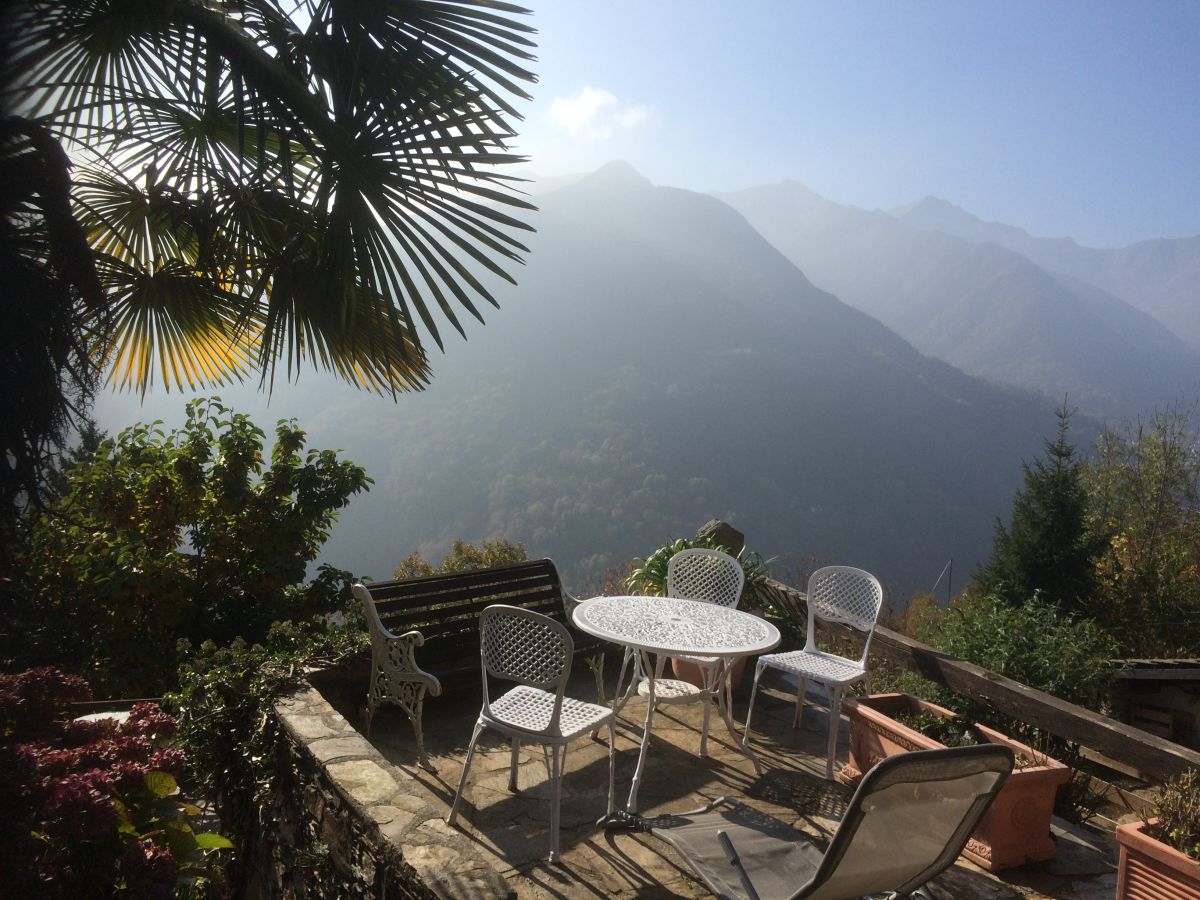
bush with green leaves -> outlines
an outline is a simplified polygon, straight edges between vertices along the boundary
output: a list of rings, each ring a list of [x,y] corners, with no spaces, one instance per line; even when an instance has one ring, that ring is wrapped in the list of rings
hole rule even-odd
[[[1036,595],[1017,605],[999,597],[967,592],[940,614],[927,618],[918,636],[939,649],[1021,683],[1082,706],[1101,710],[1118,667],[1112,662],[1118,647],[1113,638],[1094,621],[1062,612],[1057,605]],[[1092,815],[1101,797],[1092,791],[1089,778],[1081,769],[1081,747],[1003,713],[982,699],[968,698],[935,685],[931,691],[915,684],[913,692],[950,708],[970,720],[983,722],[1030,745],[1037,751],[1066,764],[1074,773],[1072,781],[1059,791],[1055,812],[1074,821],[1084,821]]]
[[[261,640],[273,621],[333,612],[344,604],[348,574],[324,565],[311,583],[303,583],[342,506],[371,483],[364,470],[327,450],[304,450],[305,434],[294,422],[280,421],[268,461],[264,450],[265,434],[246,415],[233,412],[214,398],[189,402],[185,425],[167,434],[158,423],[130,427],[66,473],[66,496],[33,523],[10,634],[16,638],[6,655],[79,672],[103,696],[156,696],[173,685],[178,664],[177,642]]]
[[[1194,655],[1200,643],[1200,436],[1186,411],[1155,412],[1147,421],[1109,429],[1099,440],[1095,457],[1083,471],[1088,493],[1092,528],[1100,535],[1102,550],[1095,564],[1097,588],[1088,612],[1112,633],[1128,656],[1169,657]]]
[[[187,749],[192,772],[208,795],[215,798],[223,832],[233,840],[235,849],[226,866],[226,877],[234,896],[239,896],[253,876],[254,859],[273,854],[292,870],[303,865],[307,896],[344,896],[338,874],[329,866],[318,836],[302,831],[291,835],[287,846],[274,846],[275,808],[281,797],[294,793],[295,772],[286,764],[282,767],[284,730],[273,709],[276,700],[300,687],[311,670],[333,666],[361,654],[370,644],[363,623],[352,616],[339,625],[322,616],[305,622],[278,622],[272,625],[262,643],[250,645],[240,639],[225,648],[205,641],[179,670],[180,691],[163,699],[177,714],[180,738]]]
[[[733,556],[731,549],[719,544],[709,535],[694,538],[680,538],[658,548],[645,558],[635,560],[631,567],[631,571],[626,581],[626,589],[638,594],[650,596],[666,596],[667,576],[670,559],[683,550],[695,548],[713,549]],[[769,567],[771,560],[764,560],[758,553],[744,551],[738,560],[746,577],[741,600],[745,603],[754,603],[757,598],[757,590],[769,577]]]
[[[1190,769],[1161,786],[1155,797],[1153,812],[1158,821],[1155,825],[1147,827],[1149,834],[1184,854],[1200,862],[1200,770]]]
[[[1116,670],[1112,660],[1116,653],[1116,642],[1093,621],[1061,613],[1056,605],[1036,595],[1015,606],[995,596],[966,593],[940,615],[926,622],[918,636],[941,650],[1072,703],[1100,710]]]

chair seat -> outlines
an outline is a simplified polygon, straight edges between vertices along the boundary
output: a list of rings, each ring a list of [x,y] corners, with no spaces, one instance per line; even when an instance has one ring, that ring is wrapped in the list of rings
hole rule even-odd
[[[855,661],[819,651],[810,651],[798,650],[784,653],[763,655],[759,660],[759,666],[767,666],[785,671],[802,677],[815,679],[827,684],[842,685],[857,681],[865,676],[865,668]]]
[[[549,727],[555,701],[555,695],[539,689],[522,685],[510,690],[490,703],[491,717],[481,715],[481,719],[489,724],[529,732],[545,732]],[[614,715],[612,708],[564,697],[562,703],[559,725],[560,736],[563,741],[569,741],[602,725]],[[531,740],[545,742],[547,735],[530,735]]]
[[[754,887],[762,900],[779,900],[793,896],[797,889],[811,880],[824,856],[802,833],[780,821],[738,802],[727,801],[724,805],[706,812],[661,817],[665,827],[651,827],[652,835],[667,840],[693,867],[718,897],[745,898],[747,894],[717,837],[718,830],[724,831],[731,839],[746,869],[753,872]]]
[[[657,704],[671,704],[688,703],[696,701],[701,697],[702,690],[691,683],[676,679],[656,678],[654,682],[655,699]],[[639,682],[638,691],[639,697],[648,698],[650,693],[649,680],[644,679]]]

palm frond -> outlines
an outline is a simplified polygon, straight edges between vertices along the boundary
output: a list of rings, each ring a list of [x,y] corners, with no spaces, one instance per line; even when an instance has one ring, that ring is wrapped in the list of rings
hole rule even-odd
[[[442,346],[439,319],[465,335],[458,310],[481,319],[477,300],[496,304],[476,274],[484,270],[505,279],[528,250],[515,235],[530,228],[518,213],[534,209],[495,168],[521,159],[505,147],[514,134],[505,117],[520,117],[510,98],[529,97],[519,83],[532,81],[533,28],[517,20],[529,11],[493,0],[378,0],[367,4],[326,0],[178,0],[170,4],[132,0],[27,0],[15,16],[14,65],[24,73],[12,96],[21,107],[90,162],[73,199],[101,265],[118,329],[110,349],[115,383],[145,391],[158,377],[166,384],[207,383],[260,370],[268,381],[279,362],[291,378],[308,361],[371,389],[393,392],[420,388],[430,377],[421,333]]]

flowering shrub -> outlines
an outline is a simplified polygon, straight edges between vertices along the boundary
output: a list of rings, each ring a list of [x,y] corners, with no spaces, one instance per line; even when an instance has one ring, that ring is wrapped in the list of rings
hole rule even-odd
[[[206,861],[211,851],[232,846],[218,834],[195,833],[188,821],[201,811],[181,797],[176,782],[187,766],[184,751],[164,745],[175,736],[176,722],[153,703],[136,703],[127,720],[71,721],[69,703],[92,699],[86,681],[50,668],[38,668],[15,675],[0,675],[0,809],[0,867],[6,872],[6,891],[40,897],[175,897],[180,886],[194,896],[205,896],[213,886],[206,877]]]
[[[176,650],[181,639],[197,645],[208,639],[224,646],[238,636],[251,643],[264,639],[271,622],[337,612],[349,598],[349,575],[324,564],[312,580],[306,577],[341,508],[371,483],[364,470],[326,450],[305,450],[306,436],[295,422],[279,422],[273,448],[266,450],[266,434],[244,414],[235,413],[214,398],[190,401],[185,424],[168,434],[156,423],[128,428],[65,473],[64,496],[55,508],[31,520],[28,545],[13,590],[12,627],[0,631],[0,659],[13,658],[18,664],[67,666],[83,675],[102,697],[158,696],[176,685],[176,672],[185,655]]]

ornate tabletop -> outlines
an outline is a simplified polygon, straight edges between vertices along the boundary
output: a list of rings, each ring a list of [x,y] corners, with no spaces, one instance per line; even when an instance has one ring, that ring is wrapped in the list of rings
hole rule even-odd
[[[714,656],[740,656],[760,653],[775,648],[781,639],[778,629],[763,619],[738,610],[704,602],[677,598],[634,596],[603,596],[585,600],[574,611],[575,624],[582,631],[605,640],[646,651],[671,655]]]

